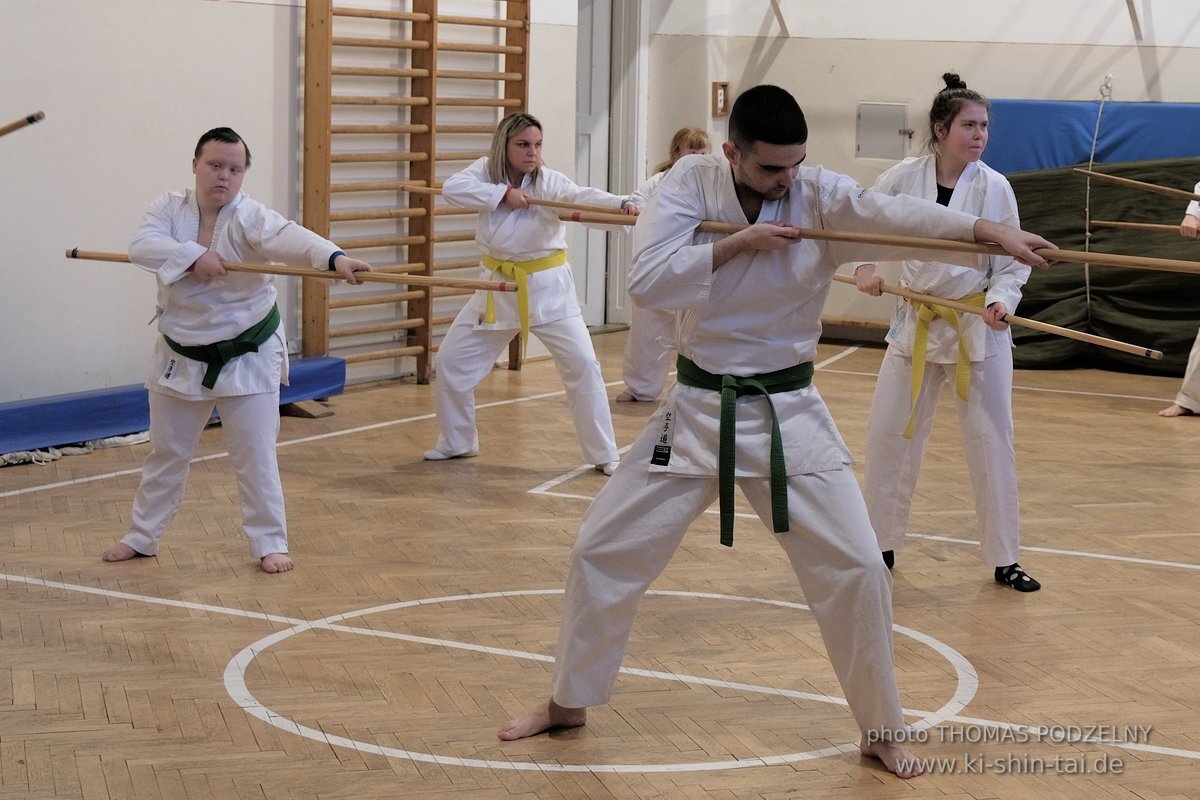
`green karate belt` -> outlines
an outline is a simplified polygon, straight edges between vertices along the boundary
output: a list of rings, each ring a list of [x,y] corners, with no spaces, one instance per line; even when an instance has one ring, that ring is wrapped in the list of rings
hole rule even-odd
[[[770,486],[773,529],[776,534],[789,531],[786,472],[781,433],[771,394],[795,391],[810,386],[814,369],[811,361],[777,371],[744,377],[709,373],[684,356],[677,357],[677,381],[683,385],[721,392],[718,465],[720,544],[732,547],[733,541],[735,466],[736,398],[748,394],[760,394],[766,399],[771,410],[772,426],[770,457]]]
[[[173,351],[187,358],[205,363],[208,367],[202,381],[202,386],[212,390],[222,368],[230,361],[243,354],[258,351],[260,345],[268,341],[278,328],[281,320],[277,305],[274,305],[265,318],[233,339],[203,345],[189,346],[180,344],[164,334],[164,339]]]

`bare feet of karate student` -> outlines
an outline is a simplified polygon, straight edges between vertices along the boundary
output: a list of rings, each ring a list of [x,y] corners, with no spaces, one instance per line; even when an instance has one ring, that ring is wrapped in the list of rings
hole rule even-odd
[[[1173,402],[1170,406],[1158,412],[1158,416],[1167,417],[1190,416],[1195,414],[1192,410]]]
[[[102,554],[102,559],[106,562],[117,562],[129,560],[138,557],[144,557],[145,555],[135,550],[123,542],[117,542],[105,550]]]
[[[638,402],[638,399],[630,390],[627,389],[618,394],[614,401],[621,403],[630,402]]]
[[[876,759],[882,762],[887,769],[901,778],[908,779],[921,775],[923,770],[917,759],[905,748],[895,742],[874,741],[868,744],[866,732],[860,742],[860,750],[862,754]]]
[[[579,727],[586,723],[587,708],[563,708],[550,699],[532,708],[525,714],[510,721],[503,726],[498,733],[498,739],[505,741],[512,741],[536,735],[549,730]]]
[[[260,562],[262,570],[267,573],[279,573],[289,571],[295,567],[294,562],[290,559],[286,553],[272,553],[263,557]]]

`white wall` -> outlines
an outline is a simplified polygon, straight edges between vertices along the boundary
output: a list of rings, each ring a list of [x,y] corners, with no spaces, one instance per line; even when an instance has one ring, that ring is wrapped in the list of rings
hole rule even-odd
[[[153,341],[154,279],[131,266],[64,259],[68,247],[125,252],[131,234],[153,199],[164,191],[192,186],[190,162],[196,139],[208,128],[226,124],[245,136],[254,158],[244,186],[247,193],[295,219],[298,215],[302,8],[293,0],[0,0],[0,125],[42,109],[46,120],[0,138],[0,279],[0,402],[31,398],[141,382]],[[546,159],[569,174],[573,163],[574,114],[573,95],[575,20],[575,4],[534,0],[533,9],[530,102],[547,127]],[[494,2],[442,0],[443,12],[481,16],[494,14]],[[280,283],[290,339],[298,334],[296,288]],[[395,7],[391,0],[357,0],[357,5]]]
[[[201,131],[227,124],[246,136],[255,158],[245,186],[251,195],[292,216],[298,213],[301,7],[291,0],[0,0],[0,125],[41,109],[47,119],[0,140],[0,402],[140,382],[153,337],[154,281],[130,266],[65,260],[68,247],[121,251],[151,200],[166,190],[191,185],[190,152]],[[1144,42],[1136,46],[1125,0],[987,3],[980,0],[958,3],[951,19],[944,0],[855,0],[820,4],[778,0],[787,36],[771,3],[760,0],[646,0],[645,18],[651,31],[647,86],[646,164],[663,159],[669,134],[682,125],[706,126],[717,143],[725,139],[725,122],[709,115],[710,82],[725,79],[735,92],[766,80],[795,91],[810,118],[812,159],[868,183],[888,163],[853,158],[854,112],[857,101],[903,102],[909,105],[910,127],[917,127],[943,71],[953,66],[974,87],[994,97],[1093,99],[1105,75],[1114,77],[1114,100],[1196,101],[1200,61],[1200,8],[1193,0],[1135,1]],[[546,161],[569,174],[573,165],[576,4],[565,0],[533,0],[530,105],[547,126]],[[833,316],[884,319],[887,305],[836,288],[828,311]],[[487,0],[442,0],[446,13],[477,14]],[[392,0],[355,0],[360,5],[388,5]]]
[[[657,0],[651,13],[654,29],[650,44],[648,161],[661,158],[671,133],[683,125],[707,126],[716,143],[725,140],[726,120],[710,116],[709,101],[711,81],[729,81],[733,95],[758,83],[775,83],[794,93],[809,122],[808,162],[840,171],[867,185],[893,162],[855,157],[856,105],[861,101],[905,103],[909,127],[917,130],[909,154],[922,153],[928,109],[946,71],[958,71],[970,86],[993,98],[1096,100],[1106,76],[1112,75],[1114,101],[1198,102],[1196,76],[1200,74],[1200,5],[1188,0],[1165,2],[1134,1],[1144,42],[1137,44],[1125,0],[987,3],[977,0],[955,4],[952,18],[944,1],[922,0],[894,3],[860,0],[823,4],[778,0],[789,35],[785,35],[771,3],[751,0]],[[852,287],[834,286],[825,317],[885,322],[893,304],[856,293]]]

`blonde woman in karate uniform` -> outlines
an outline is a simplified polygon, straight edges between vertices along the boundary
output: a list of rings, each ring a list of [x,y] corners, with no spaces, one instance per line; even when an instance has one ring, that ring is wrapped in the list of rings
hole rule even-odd
[[[250,151],[238,134],[229,128],[214,128],[200,137],[193,159],[195,190],[164,193],[146,214],[128,249],[132,263],[158,276],[158,337],[146,383],[150,395],[150,446],[133,506],[128,534],[102,553],[103,560],[113,562],[157,554],[160,540],[181,503],[191,458],[214,409],[219,413],[236,476],[242,507],[244,532],[263,571],[273,573],[291,571],[283,494],[276,457],[280,385],[287,382],[288,363],[285,337],[276,306],[277,293],[272,276],[224,270],[223,261],[259,262],[274,261],[337,271],[348,283],[359,284],[353,273],[371,269],[366,263],[346,256],[335,244],[272,211],[239,191],[250,162]],[[218,343],[240,355],[216,354]]]
[[[659,309],[647,309],[633,303],[631,307],[631,322],[623,359],[623,376],[626,388],[615,398],[617,402],[654,401],[665,387],[672,363],[668,355],[675,347],[675,318],[672,312]],[[657,166],[654,173],[629,198],[641,209],[646,205],[671,167],[683,156],[693,154],[707,154],[710,150],[710,140],[706,131],[692,127],[678,129],[671,140],[668,159]]]
[[[482,276],[487,279],[516,280],[521,289],[516,293],[477,291],[447,331],[437,354],[436,407],[439,435],[435,446],[423,456],[430,461],[476,456],[479,450],[474,390],[487,375],[516,332],[536,334],[550,352],[566,388],[566,397],[585,460],[610,476],[619,460],[603,376],[582,314],[566,252],[566,226],[551,207],[530,205],[529,198],[605,206],[635,215],[639,208],[628,199],[597,189],[578,186],[561,173],[541,165],[542,130],[540,122],[529,114],[512,114],[500,122],[489,154],[443,181],[442,195],[450,204],[479,209],[475,239],[482,251]]]
[[[993,580],[1022,592],[1034,592],[1041,586],[1019,566],[1019,514],[1011,401],[1012,379],[1012,337],[1004,317],[1015,311],[1030,270],[1009,256],[984,256],[980,269],[930,261],[904,260],[901,285],[914,291],[978,305],[984,312],[983,317],[906,302],[898,306],[891,325],[868,424],[865,498],[885,563],[892,569],[896,550],[903,545],[921,462],[928,442],[939,393],[946,382],[953,389],[974,496],[984,560],[994,568]],[[912,195],[1008,225],[1019,225],[1015,196],[1006,179],[979,160],[988,141],[989,102],[953,74],[945,74],[946,87],[935,98],[929,116],[931,155],[906,159],[881,175],[873,189],[891,195]],[[882,284],[874,263],[865,263],[855,269],[856,285],[862,292],[879,296]]]

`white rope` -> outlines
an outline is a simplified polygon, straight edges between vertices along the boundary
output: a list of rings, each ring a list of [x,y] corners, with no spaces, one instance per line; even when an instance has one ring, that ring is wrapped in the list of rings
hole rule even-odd
[[[1093,170],[1101,119],[1105,104],[1112,98],[1112,75],[1107,75],[1099,89],[1100,97],[1100,103],[1097,113],[1088,164],[1089,173]],[[1090,243],[1092,236],[1090,225],[1091,221],[1091,211],[1090,206],[1092,182],[1090,174],[1086,179],[1085,202],[1085,252],[1090,252]],[[1090,264],[1084,263],[1085,291],[1085,305],[1090,321],[1091,301]]]

